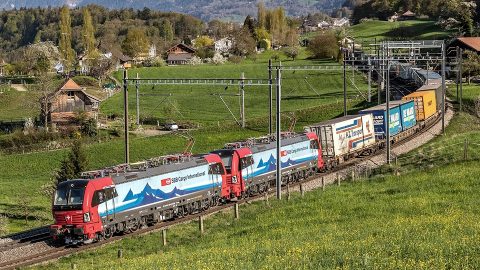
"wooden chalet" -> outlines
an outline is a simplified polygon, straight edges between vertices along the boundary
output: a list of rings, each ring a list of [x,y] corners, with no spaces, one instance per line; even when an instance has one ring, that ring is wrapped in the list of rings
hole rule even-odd
[[[76,113],[82,111],[86,113],[88,117],[97,119],[100,99],[85,92],[85,89],[81,87],[71,79],[67,79],[67,81],[58,89],[47,97],[48,115],[48,120],[49,122],[58,126],[74,124]]]
[[[166,61],[168,65],[180,65],[187,64],[194,55],[196,51],[195,49],[182,43],[180,43],[167,50],[167,61]]]
[[[468,50],[472,51],[478,54],[480,54],[480,37],[460,37],[456,39],[448,46],[447,52],[448,51],[449,52],[449,56],[455,55],[456,47],[458,47],[464,50],[462,51]]]

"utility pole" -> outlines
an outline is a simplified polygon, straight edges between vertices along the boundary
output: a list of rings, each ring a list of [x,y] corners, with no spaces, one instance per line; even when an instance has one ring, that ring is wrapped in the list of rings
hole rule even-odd
[[[457,46],[456,49],[456,61],[457,65],[456,80],[456,98],[457,102],[461,102],[459,100],[459,84],[460,76],[459,78],[460,71],[459,73],[460,67],[459,50],[459,46]]]
[[[387,42],[386,51],[386,58],[387,56],[386,63],[386,118],[384,122],[385,122],[386,134],[386,138],[387,164],[391,164],[390,156],[391,152],[390,137],[390,66],[389,55],[390,57],[388,44]]]
[[[368,58],[368,101],[370,104],[371,100],[371,86],[372,72],[372,68],[370,56]]]
[[[463,50],[461,47],[459,50],[459,76],[460,92],[460,96],[459,100],[460,102],[459,106],[459,110],[462,111],[463,99]]]
[[[442,75],[441,73],[442,79],[442,123],[442,134],[445,134],[445,96],[446,92],[445,75],[445,42],[443,42],[441,47],[442,53]]]
[[[281,200],[281,187],[282,183],[281,164],[281,61],[277,69],[277,79],[276,84],[277,82],[276,93],[276,159],[277,163],[276,170],[276,187],[277,199]]]
[[[128,119],[128,86],[127,82],[128,78],[127,69],[125,68],[123,73],[124,103],[124,135],[125,159],[125,163],[129,165],[129,141],[128,124],[129,126]]]
[[[269,73],[269,134],[273,134],[272,126],[273,124],[273,101],[273,88],[272,69],[272,61],[273,60],[269,59],[268,67]]]
[[[139,125],[140,125],[140,112],[139,95],[139,83],[137,79],[136,83],[135,88],[136,86],[136,124]],[[138,72],[136,78],[139,79],[139,75]]]
[[[344,48],[343,51],[343,94],[344,98],[343,102],[344,102],[343,106],[344,112],[344,116],[348,115],[347,110],[347,90],[346,73],[346,48]]]
[[[246,124],[245,117],[245,90],[244,92],[245,85],[244,78],[245,80],[244,72],[242,72],[241,77],[241,110],[242,128],[245,128]]]

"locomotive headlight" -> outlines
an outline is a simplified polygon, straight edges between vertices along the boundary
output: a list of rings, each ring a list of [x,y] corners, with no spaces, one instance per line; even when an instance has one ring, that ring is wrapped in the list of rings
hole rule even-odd
[[[88,212],[84,214],[83,218],[84,222],[90,222],[91,218],[90,220],[90,213]]]

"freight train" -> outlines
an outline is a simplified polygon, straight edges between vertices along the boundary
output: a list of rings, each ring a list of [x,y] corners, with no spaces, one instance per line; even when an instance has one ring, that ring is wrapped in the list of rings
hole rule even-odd
[[[206,210],[211,207],[266,192],[275,185],[276,173],[276,137],[272,135],[249,139],[245,141],[226,144],[224,148],[198,155],[184,154],[164,156],[133,164],[124,164],[99,170],[82,173],[82,179],[69,180],[59,184],[53,198],[52,210],[55,223],[50,227],[52,238],[66,244],[84,244],[108,238],[117,233],[128,233],[159,222],[183,217]],[[318,171],[327,171],[352,158],[372,154],[385,146],[387,127],[394,143],[420,130],[436,119],[441,108],[438,104],[442,99],[438,90],[425,88],[405,96],[399,101],[392,101],[390,105],[390,125],[386,126],[386,104],[379,105],[361,111],[356,115],[346,116],[305,127],[305,134],[282,133],[281,148],[282,184],[302,181],[311,177]]]

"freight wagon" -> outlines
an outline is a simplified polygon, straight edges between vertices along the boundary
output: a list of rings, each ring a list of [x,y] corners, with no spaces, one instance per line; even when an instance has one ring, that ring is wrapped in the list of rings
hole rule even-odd
[[[427,120],[432,119],[434,115],[438,114],[436,103],[436,96],[435,91],[431,90],[432,91],[417,91],[403,97],[402,100],[414,100],[416,115],[417,113],[416,120],[422,128],[426,123]]]
[[[443,89],[441,80],[437,80],[433,82],[429,82],[429,84],[428,85],[424,85],[416,90],[418,91],[416,92],[427,91],[433,91],[435,92],[436,102],[436,109],[437,111],[441,111],[442,110],[441,105],[442,107],[443,97]]]
[[[382,104],[370,108],[359,111],[359,114],[371,114],[373,115],[375,135],[377,140],[386,140],[386,122],[385,120],[387,116],[387,109],[386,104]],[[394,136],[400,133],[402,130],[400,111],[399,105],[390,104],[390,108],[389,113],[390,113],[389,128],[390,136]]]
[[[326,171],[351,158],[363,154],[369,154],[377,149],[375,145],[376,144],[374,126],[374,120],[372,114],[365,114],[363,115],[354,115],[346,116],[330,120],[305,127],[305,131],[309,132],[313,132],[318,135],[319,140]]]

